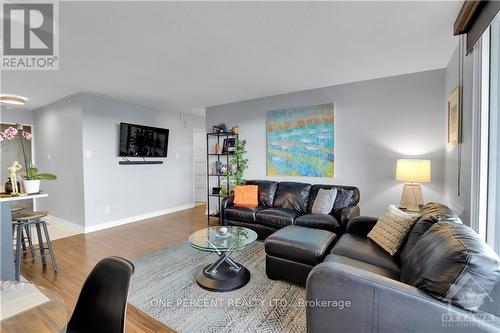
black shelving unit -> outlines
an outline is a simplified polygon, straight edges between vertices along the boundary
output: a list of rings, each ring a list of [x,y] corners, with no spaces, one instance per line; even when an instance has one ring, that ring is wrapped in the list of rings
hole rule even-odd
[[[214,153],[217,142],[222,148],[223,146],[224,139],[231,138],[235,138],[237,143],[238,138],[238,134],[230,132],[220,132],[218,133],[207,133],[207,214],[208,212],[207,218],[209,226],[215,219],[219,224],[220,222],[221,201],[228,195],[212,194],[212,186],[213,188],[215,183],[221,189],[221,179],[226,179],[226,187],[229,193],[230,185],[230,180],[231,176],[228,174],[212,173],[211,166],[217,162],[229,165],[232,154],[230,153],[219,153],[221,154]],[[211,211],[215,208],[216,213]]]

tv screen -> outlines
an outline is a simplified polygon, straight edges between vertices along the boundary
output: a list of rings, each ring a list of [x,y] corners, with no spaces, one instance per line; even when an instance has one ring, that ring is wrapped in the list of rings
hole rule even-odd
[[[167,157],[169,132],[169,129],[151,127],[125,123],[120,123],[120,135],[119,156],[126,157]]]

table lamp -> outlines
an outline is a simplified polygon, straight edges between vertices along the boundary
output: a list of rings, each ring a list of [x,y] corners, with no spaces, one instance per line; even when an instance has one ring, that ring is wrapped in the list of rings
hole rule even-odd
[[[400,208],[410,211],[419,211],[420,206],[424,204],[420,183],[429,182],[431,181],[431,160],[409,159],[398,159],[396,169],[396,180],[406,182],[401,197]]]

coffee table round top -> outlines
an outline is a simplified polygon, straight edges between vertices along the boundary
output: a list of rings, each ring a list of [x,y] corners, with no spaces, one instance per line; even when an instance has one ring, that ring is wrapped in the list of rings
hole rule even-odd
[[[190,235],[188,240],[191,246],[199,250],[209,252],[229,252],[243,250],[257,240],[257,233],[250,229],[237,226],[231,226],[223,227],[217,226],[215,227],[210,227],[198,230]],[[224,236],[224,228],[227,228],[227,232]]]

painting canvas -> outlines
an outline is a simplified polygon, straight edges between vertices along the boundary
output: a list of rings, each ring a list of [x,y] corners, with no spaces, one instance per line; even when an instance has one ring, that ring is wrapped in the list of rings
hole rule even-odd
[[[448,100],[448,143],[453,144],[458,144],[460,141],[460,125],[461,127],[460,120],[460,97],[459,99],[460,90],[458,86],[451,94]]]
[[[272,176],[295,176],[334,177],[334,103],[328,104],[291,108],[267,112],[267,175]]]

